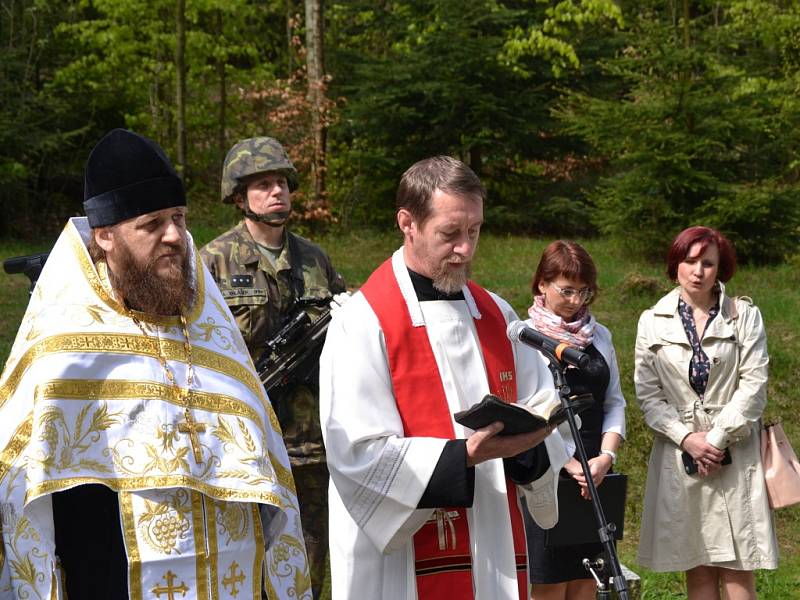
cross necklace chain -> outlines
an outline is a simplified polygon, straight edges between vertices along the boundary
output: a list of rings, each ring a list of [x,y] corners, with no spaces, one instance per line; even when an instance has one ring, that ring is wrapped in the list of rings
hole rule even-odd
[[[187,365],[187,379],[186,388],[182,389],[177,383],[174,373],[168,364],[162,346],[161,337],[156,331],[156,340],[158,344],[158,358],[168,380],[177,391],[183,402],[184,416],[184,421],[177,424],[179,433],[188,434],[195,462],[201,465],[203,461],[200,443],[197,433],[205,433],[206,424],[194,420],[191,413],[191,404],[192,388],[194,380],[194,371],[188,327],[185,316],[181,314],[179,315],[184,339],[184,349]],[[135,315],[129,314],[131,318],[146,337],[150,337],[139,319]]]

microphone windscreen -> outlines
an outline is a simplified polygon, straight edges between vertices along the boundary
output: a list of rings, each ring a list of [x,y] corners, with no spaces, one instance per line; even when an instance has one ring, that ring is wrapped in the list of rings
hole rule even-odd
[[[509,322],[507,329],[507,336],[512,342],[517,343],[520,341],[520,337],[521,333],[526,327],[525,323],[520,320]]]

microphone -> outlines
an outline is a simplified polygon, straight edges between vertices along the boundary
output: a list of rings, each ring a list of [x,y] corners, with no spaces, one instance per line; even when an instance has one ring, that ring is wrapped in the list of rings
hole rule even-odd
[[[583,368],[588,366],[590,359],[588,355],[574,347],[542,334],[527,326],[521,321],[517,320],[508,324],[507,329],[507,336],[511,341],[516,343],[520,342],[539,350],[543,350],[552,354],[560,361],[576,367]]]

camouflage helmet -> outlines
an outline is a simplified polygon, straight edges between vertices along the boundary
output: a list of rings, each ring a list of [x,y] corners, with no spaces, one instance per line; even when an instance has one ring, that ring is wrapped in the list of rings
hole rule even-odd
[[[224,203],[233,203],[236,187],[249,177],[257,174],[275,171],[281,171],[287,178],[289,190],[294,191],[298,186],[297,172],[290,159],[279,142],[272,137],[256,137],[239,141],[228,152],[224,161],[221,183],[221,196]]]

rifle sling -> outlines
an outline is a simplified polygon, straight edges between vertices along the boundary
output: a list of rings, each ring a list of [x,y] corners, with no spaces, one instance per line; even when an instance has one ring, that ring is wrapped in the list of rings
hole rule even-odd
[[[289,254],[289,260],[291,268],[291,275],[290,277],[295,301],[303,297],[304,293],[304,283],[302,263],[299,246],[295,235],[287,231],[287,239]]]
[[[299,299],[303,297],[305,292],[301,253],[296,236],[287,230],[286,232],[289,255],[290,271],[290,284],[293,295],[292,308]],[[263,349],[256,363],[259,374],[264,368],[269,355],[266,349]]]

